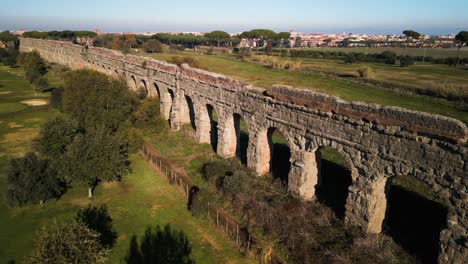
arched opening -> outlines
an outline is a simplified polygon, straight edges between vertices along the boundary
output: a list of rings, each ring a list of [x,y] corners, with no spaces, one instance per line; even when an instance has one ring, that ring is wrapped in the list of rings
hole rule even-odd
[[[188,111],[187,116],[187,120],[185,121],[189,121],[190,124],[192,128],[196,130],[195,117],[195,112],[192,99],[189,96],[185,95],[186,106],[187,106],[185,110]]]
[[[384,226],[384,232],[390,236],[409,253],[417,258],[422,263],[437,263],[439,249],[440,233],[442,229],[446,228],[447,214],[447,210],[441,201],[434,195],[432,190],[426,184],[411,176],[398,176],[391,179],[387,193],[388,200],[386,216]]]
[[[173,103],[175,96],[174,92],[170,89],[168,89],[168,99],[169,99],[167,108],[168,110],[168,120],[170,126],[171,124],[171,119],[173,107]]]
[[[343,155],[341,153],[329,146],[328,146],[318,148],[315,152],[315,163],[317,167],[317,184],[315,190],[316,196],[318,200],[332,209],[338,218],[343,218],[345,214],[345,207],[348,194],[348,189],[352,182],[352,178],[350,166]]]
[[[145,80],[142,79],[140,82],[140,86],[138,88],[138,92],[142,98],[144,98],[148,97],[149,93],[149,91]]]
[[[155,95],[153,96],[160,97],[160,90],[157,84],[155,83],[153,83],[154,87],[154,90],[157,92],[155,93],[150,93]]]
[[[115,76],[119,76],[119,74],[117,70],[114,70],[114,72]]]
[[[279,179],[284,185],[288,185],[288,179],[289,173],[291,166],[290,160],[291,156],[291,152],[286,138],[278,129],[274,128],[269,128],[267,132],[268,143],[270,150],[270,174],[273,179]]]
[[[247,151],[249,140],[249,134],[246,122],[243,120],[241,115],[239,114],[234,114],[234,125],[236,136],[236,155],[240,160],[243,165],[247,165]]]
[[[210,122],[210,134],[209,132],[210,138],[210,143],[214,151],[217,152],[218,138],[218,117],[215,111],[213,106],[208,104],[207,107],[206,105],[208,115]]]
[[[131,76],[130,85],[131,90],[133,91],[137,91],[137,84],[136,80],[134,76]]]

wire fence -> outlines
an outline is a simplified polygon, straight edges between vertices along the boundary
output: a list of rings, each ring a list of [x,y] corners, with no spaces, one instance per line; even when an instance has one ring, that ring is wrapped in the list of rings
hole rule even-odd
[[[270,252],[265,258],[265,248],[260,241],[250,234],[247,229],[233,217],[222,209],[208,203],[208,218],[212,220],[220,230],[221,230],[234,241],[243,252],[249,251],[265,260],[271,264],[285,264],[286,262],[280,257],[269,250]],[[178,191],[186,196],[188,208],[190,208],[191,202],[199,189],[187,176],[179,172],[171,165],[169,161],[162,156],[148,144],[144,143],[141,148],[141,156],[149,163],[153,170],[166,177],[170,183],[177,186]]]

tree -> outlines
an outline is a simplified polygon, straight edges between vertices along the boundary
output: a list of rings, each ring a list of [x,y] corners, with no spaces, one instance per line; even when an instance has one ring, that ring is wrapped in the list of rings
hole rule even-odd
[[[404,30],[403,33],[409,40],[418,40],[421,36],[421,34],[415,31],[411,30]],[[404,55],[406,55],[406,51],[407,45],[405,45],[405,50]]]
[[[146,52],[151,53],[160,53],[163,51],[162,47],[161,42],[155,39],[150,39],[143,43],[142,47]]]
[[[39,152],[42,156],[47,158],[53,161],[59,160],[65,153],[66,149],[73,141],[76,135],[80,132],[78,124],[74,119],[66,115],[61,115],[49,121],[42,127],[38,138],[34,142],[34,146],[35,150]]]
[[[460,60],[460,52],[461,48],[465,45],[467,45],[468,41],[468,31],[461,31],[455,36],[455,40],[457,43],[458,48],[457,59],[457,60],[455,64],[455,68],[457,66]]]
[[[10,48],[11,48],[15,46],[15,42],[19,39],[18,38],[17,36],[10,33],[10,31],[2,31],[4,32],[0,32],[0,41],[5,47]]]
[[[217,43],[218,49],[219,49],[221,41],[222,42],[224,42],[229,41],[230,37],[231,36],[227,33],[223,31],[221,31],[217,30],[219,31],[214,31],[205,34],[205,37],[212,42]]]
[[[42,203],[48,199],[60,197],[63,193],[65,189],[65,183],[57,176],[57,172],[49,166],[49,162],[41,159],[34,153],[27,153],[24,157],[18,158],[12,160],[10,166],[7,176],[7,190],[6,197],[9,207],[22,206],[29,203]]]
[[[124,36],[124,40],[125,46],[129,48],[133,48],[136,44],[137,40],[136,41],[136,36],[133,34],[125,34]]]
[[[35,249],[33,255],[27,259],[27,263],[36,264],[48,264],[71,263],[87,263],[94,264],[107,262],[108,251],[99,243],[99,234],[85,226],[82,222],[73,222],[63,223],[55,222],[50,225],[44,226],[40,229],[35,240]]]
[[[101,245],[107,248],[111,248],[115,243],[117,237],[117,233],[113,230],[112,223],[112,218],[109,213],[106,206],[95,207],[95,206],[88,205],[88,207],[80,209],[77,213],[75,219],[79,222],[84,224],[90,229],[94,231],[99,234],[99,240]]]
[[[414,39],[419,39],[421,36],[421,34],[415,31],[411,30],[404,30],[403,33],[407,38]]]
[[[333,39],[329,38],[328,38],[322,41],[326,44],[327,47],[328,45]]]
[[[183,231],[172,230],[169,224],[162,228],[158,225],[155,229],[148,227],[139,245],[136,236],[132,237],[129,250],[125,258],[126,264],[149,264],[153,263],[176,264],[191,264],[195,262],[190,257],[191,251],[191,247],[187,237]]]
[[[119,126],[127,121],[131,115],[136,104],[136,100],[127,87],[126,83],[122,80],[117,80],[95,71],[87,70],[78,70],[68,74],[65,79],[65,90],[63,96],[63,110],[76,120],[81,128],[87,130],[92,130],[99,126],[104,126],[115,132]]]
[[[95,131],[77,135],[71,144],[68,146],[65,154],[61,160],[60,169],[59,167],[60,174],[67,178],[67,180],[87,185],[88,189],[88,197],[92,198],[94,189],[100,181],[111,181],[119,179],[120,177],[129,172],[129,165],[127,149],[127,145],[119,137],[112,135],[103,127],[98,127]]]

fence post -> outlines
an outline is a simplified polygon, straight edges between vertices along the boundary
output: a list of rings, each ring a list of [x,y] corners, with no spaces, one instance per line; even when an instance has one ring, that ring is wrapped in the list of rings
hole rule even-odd
[[[217,227],[220,225],[218,224],[219,222],[219,215],[217,207],[216,210],[216,221]]]
[[[225,232],[228,236],[229,235],[228,230],[228,219],[225,215]]]
[[[239,225],[236,225],[236,242],[238,246],[239,244]]]

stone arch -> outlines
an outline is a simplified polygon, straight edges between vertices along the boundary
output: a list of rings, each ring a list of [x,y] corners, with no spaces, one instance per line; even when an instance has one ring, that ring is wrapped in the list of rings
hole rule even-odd
[[[352,165],[349,159],[346,159],[342,152],[330,145],[321,146],[314,150],[315,160],[310,161],[315,168],[311,168],[317,176],[317,182],[315,186],[315,194],[320,202],[331,208],[339,218],[343,218],[345,216],[346,204],[349,192],[349,187],[353,184]]]
[[[258,136],[256,147],[256,154],[257,158],[256,171],[261,175],[269,174],[274,178],[279,178],[284,183],[288,183],[289,172],[291,168],[291,164],[290,160],[291,156],[291,152],[290,141],[287,134],[283,130],[279,128],[272,126],[267,129],[261,131]]]
[[[117,68],[116,70],[115,68],[114,72],[115,76],[117,76],[118,78],[119,74]]]
[[[206,110],[208,115],[209,121],[209,127],[210,143],[214,151],[218,152],[217,148],[218,146],[218,113],[215,109],[213,105],[209,104],[206,105]]]
[[[194,130],[196,130],[196,122],[194,105],[193,101],[191,97],[187,95],[185,95],[182,101],[183,107],[183,113],[182,122],[185,123],[189,123]]]
[[[136,79],[132,74],[130,77],[130,89],[133,91],[137,91],[138,87],[137,88],[137,83]]]
[[[422,181],[411,175],[398,175],[386,178],[386,184],[384,193],[379,197],[374,198],[374,200],[379,200],[385,210],[375,217],[375,223],[369,222],[369,226],[376,225],[380,225],[382,229],[385,233],[393,238],[393,240],[422,263],[437,263],[441,235],[447,227],[447,222],[449,210],[444,201],[440,200],[430,187]]]
[[[148,97],[150,93],[149,89],[147,85],[147,82],[143,79],[141,79],[140,82],[140,86],[138,88],[138,92],[139,90],[139,89],[143,88],[146,92],[146,97]]]
[[[153,87],[155,88],[151,91],[150,92],[149,94],[151,95],[149,96],[156,97],[160,98],[160,91],[159,87],[156,82],[153,82]]]
[[[240,160],[243,165],[247,165],[247,151],[249,143],[249,132],[248,128],[249,126],[245,119],[244,119],[240,113],[235,112],[232,116],[232,122],[235,136],[232,141],[235,148],[235,156]]]

